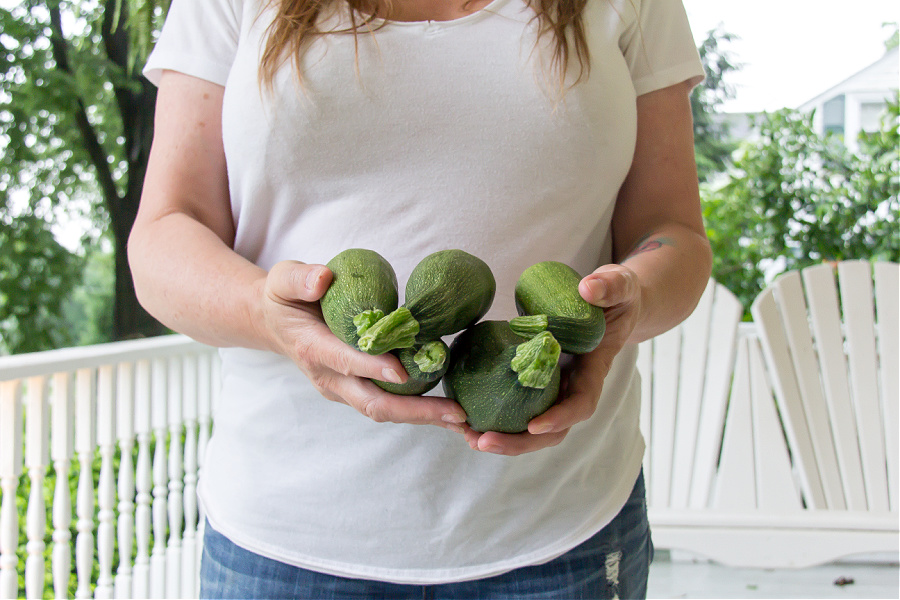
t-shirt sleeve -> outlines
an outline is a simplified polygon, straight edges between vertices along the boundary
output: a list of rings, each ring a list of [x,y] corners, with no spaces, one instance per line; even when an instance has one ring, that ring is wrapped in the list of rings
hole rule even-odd
[[[696,47],[682,0],[633,0],[629,3],[637,12],[636,18],[620,37],[620,45],[627,61],[637,96],[689,80],[695,86],[704,79],[705,73]]]
[[[241,28],[242,0],[173,0],[157,42],[146,63],[142,73],[153,83],[157,85],[163,70],[173,70],[222,85],[226,82],[237,47]]]

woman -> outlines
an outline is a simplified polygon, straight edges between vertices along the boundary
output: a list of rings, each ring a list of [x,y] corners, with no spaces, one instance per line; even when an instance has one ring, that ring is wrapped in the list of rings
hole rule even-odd
[[[139,213],[130,239],[129,252],[140,302],[164,324],[222,349],[223,392],[199,488],[208,521],[201,578],[203,597],[643,597],[651,551],[640,470],[644,445],[638,428],[639,398],[635,345],[677,324],[691,312],[708,279],[711,258],[700,213],[688,92],[703,76],[680,0],[510,0],[355,2],[341,0],[175,0],[145,74],[159,86],[155,137]],[[462,407],[444,397],[397,397],[378,389],[367,378],[404,381],[407,375],[393,355],[368,356],[342,343],[325,327],[316,303],[332,280],[323,263],[348,247],[375,249],[393,265],[402,286],[417,261],[433,251],[458,247],[488,262],[499,290],[487,319],[515,317],[512,293],[520,272],[540,260],[560,260],[586,275],[579,288],[585,300],[605,308],[609,327],[600,348],[571,362],[561,400],[520,434],[477,433],[466,426]]]

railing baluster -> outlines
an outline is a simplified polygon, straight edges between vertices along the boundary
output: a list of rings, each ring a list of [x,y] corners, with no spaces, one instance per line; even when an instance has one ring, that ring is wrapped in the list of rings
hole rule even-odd
[[[49,460],[49,413],[46,392],[46,376],[36,376],[27,379],[26,444],[25,461],[31,485],[26,515],[27,555],[25,569],[25,582],[26,598],[42,598],[44,587],[44,558],[46,526],[46,507],[43,491],[45,477]]]
[[[136,551],[132,597],[138,599],[148,598],[150,587],[150,545],[152,486],[151,463],[151,365],[149,360],[141,360],[136,363],[135,388],[135,430],[138,447],[138,454],[136,470],[136,482],[135,533]]]
[[[114,462],[116,436],[115,431],[116,420],[114,391],[115,387],[115,369],[111,364],[98,368],[98,400],[97,434],[101,460],[101,466],[98,484],[98,563],[99,569],[97,585],[95,591],[95,597],[99,599],[111,598],[113,594],[113,558],[115,539],[115,479]]]
[[[16,503],[18,484],[23,468],[23,410],[21,402],[21,385],[19,380],[0,382],[0,439],[13,441],[0,445],[0,487],[3,493],[0,509],[0,600],[14,599],[19,597],[17,567],[18,523]]]
[[[197,596],[196,581],[196,569],[197,527],[198,523],[196,494],[198,477],[197,466],[197,432],[198,356],[188,355],[183,358],[183,386],[182,401],[185,430],[184,465],[184,518],[185,522],[183,546],[181,589],[179,598],[193,598]]]
[[[197,405],[198,427],[198,449],[197,453],[198,481],[203,471],[203,463],[211,432],[212,399],[213,363],[217,356],[211,353],[204,353],[199,356],[198,363],[198,386]],[[196,577],[196,587],[199,594],[199,569],[201,564],[203,549],[203,534],[205,530],[205,518],[198,504],[198,541],[196,555],[197,572]]]
[[[95,444],[95,423],[94,369],[78,369],[76,376],[76,448],[80,469],[76,498],[76,565],[77,581],[76,598],[80,599],[92,597],[92,574],[94,550],[93,528],[94,504],[94,489],[92,467]]]
[[[167,464],[166,445],[167,429],[166,412],[167,406],[166,389],[167,359],[154,359],[152,371],[151,410],[151,423],[155,438],[155,445],[152,470],[153,478],[153,499],[152,510],[153,532],[153,546],[150,558],[150,598],[164,598],[166,593],[166,545],[167,515]]]
[[[120,463],[117,483],[119,500],[117,530],[119,561],[114,587],[116,598],[133,598],[132,555],[134,531],[134,514],[135,480],[132,454],[134,446],[134,396],[133,365],[129,361],[118,364],[117,377],[116,412],[117,420],[117,435],[120,452]]]
[[[74,452],[74,429],[73,398],[70,372],[58,372],[53,375],[51,406],[51,457],[54,467],[56,479],[52,510],[53,540],[52,573],[55,598],[62,599],[70,597],[68,588],[72,562],[71,534],[72,508],[69,480],[70,467]]]
[[[182,531],[183,519],[183,499],[184,477],[182,445],[182,365],[179,357],[174,357],[169,360],[168,369],[168,426],[169,430],[168,495],[169,535],[166,553],[167,559],[166,581],[167,585],[167,598],[181,598]]]

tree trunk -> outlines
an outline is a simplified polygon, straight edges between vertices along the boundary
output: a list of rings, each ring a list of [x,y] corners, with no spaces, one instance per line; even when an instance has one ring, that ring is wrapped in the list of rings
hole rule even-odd
[[[137,300],[130,268],[128,264],[126,251],[127,233],[115,233],[115,291],[112,322],[113,337],[117,340],[132,339],[169,334],[169,330],[144,310]]]
[[[111,226],[115,243],[115,293],[113,315],[113,335],[115,339],[127,339],[168,334],[168,329],[146,312],[137,300],[131,271],[127,259],[127,241],[137,213],[153,135],[153,120],[156,98],[156,88],[143,77],[139,69],[131,70],[129,50],[130,40],[126,26],[128,5],[124,2],[120,5],[122,12],[118,20],[114,20],[113,2],[108,2],[102,29],[104,43],[108,57],[130,75],[131,85],[115,87],[116,102],[122,121],[125,158],[128,164],[127,181],[124,192],[106,196],[106,201],[111,218]]]
[[[156,88],[142,77],[140,92],[131,92],[118,98],[125,131],[125,140],[128,163],[128,183],[124,195],[117,198],[118,207],[112,225],[115,241],[115,275],[116,279],[113,322],[113,334],[116,339],[125,339],[154,336],[169,333],[168,329],[146,312],[137,300],[131,271],[127,259],[127,241],[137,213],[152,139],[153,117],[156,95]]]

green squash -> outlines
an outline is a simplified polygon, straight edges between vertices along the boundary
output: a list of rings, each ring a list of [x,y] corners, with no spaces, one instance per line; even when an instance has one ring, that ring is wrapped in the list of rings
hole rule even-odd
[[[388,261],[375,251],[359,248],[342,251],[325,265],[333,272],[333,279],[328,289],[319,301],[324,319],[329,328],[339,339],[356,348],[360,338],[360,331],[364,332],[384,316],[396,310],[398,306],[398,287],[396,275]]]
[[[457,401],[466,412],[469,425],[478,432],[492,431],[515,433],[526,431],[528,422],[548,409],[557,399],[561,378],[559,362],[560,348],[550,332],[543,332],[529,341],[513,332],[508,321],[482,321],[462,332],[450,345],[450,365],[443,379],[443,387],[446,396]]]
[[[577,271],[565,264],[553,261],[545,261],[531,266],[522,273],[515,287],[515,302],[520,316],[510,320],[511,328],[520,335],[529,336],[545,330],[550,331],[558,341],[563,351],[570,354],[581,354],[589,352],[597,347],[605,334],[606,323],[603,309],[587,302],[580,295],[578,287],[582,278]]]
[[[416,327],[415,342],[420,345],[458,332],[475,323],[486,314],[492,303],[496,289],[495,279],[488,265],[477,257],[458,249],[450,249],[432,253],[420,261],[411,273],[406,285],[404,304],[395,313],[386,315],[381,322],[377,322],[360,337],[359,347],[365,351],[380,350],[393,344],[392,338],[399,336],[400,331],[407,333]]]

